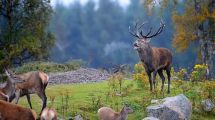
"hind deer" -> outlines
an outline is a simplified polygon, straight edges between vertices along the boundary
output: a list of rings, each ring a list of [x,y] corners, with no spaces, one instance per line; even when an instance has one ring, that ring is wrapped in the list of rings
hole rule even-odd
[[[36,120],[37,116],[35,111],[27,108],[25,108],[21,106],[7,102],[0,100],[0,120]]]
[[[22,80],[17,80],[11,79],[7,79],[6,84],[3,88],[0,88],[0,100],[8,101],[15,96],[15,90],[16,92],[15,85],[15,84],[25,82]],[[10,75],[6,69],[5,68],[5,73],[8,77]]]
[[[57,120],[57,113],[55,109],[51,108],[46,108],[42,111],[41,115],[40,120]]]
[[[16,91],[15,91],[14,95],[10,96],[10,103],[15,97],[15,102],[17,105],[19,98],[19,97],[26,96],[28,103],[31,109],[32,109],[31,101],[30,96],[30,94],[36,94],[42,99],[43,103],[41,113],[46,106],[47,102],[47,98],[45,92],[45,90],[48,84],[48,79],[49,79],[48,75],[40,71],[34,71],[22,74],[13,74],[10,70],[8,75],[7,73],[8,79],[16,81],[17,80],[21,80],[25,81],[21,83],[16,83],[15,86]]]
[[[125,105],[120,112],[116,112],[112,109],[108,107],[103,107],[98,110],[98,115],[100,120],[127,120],[128,114],[129,114],[133,113],[133,109],[130,107],[126,105]]]
[[[143,26],[145,23],[140,24],[139,26],[137,22],[136,21],[135,30],[136,31],[132,31],[130,25],[129,28],[129,32],[138,39],[135,41],[133,45],[135,50],[138,52],[140,59],[143,65],[148,76],[149,81],[150,85],[150,90],[152,91],[154,85],[154,90],[156,86],[156,74],[158,73],[161,79],[162,79],[162,83],[161,90],[164,96],[164,86],[165,78],[163,74],[163,70],[165,70],[167,74],[168,82],[168,90],[167,92],[169,95],[170,91],[170,81],[171,73],[170,75],[172,60],[172,54],[170,50],[165,48],[163,48],[151,47],[149,43],[150,42],[150,38],[152,38],[162,33],[164,26],[165,26],[162,21],[161,21],[159,29],[153,34],[152,33],[152,29],[151,27],[148,33],[144,35],[143,30],[140,30]],[[151,73],[153,73],[153,78],[152,80]]]

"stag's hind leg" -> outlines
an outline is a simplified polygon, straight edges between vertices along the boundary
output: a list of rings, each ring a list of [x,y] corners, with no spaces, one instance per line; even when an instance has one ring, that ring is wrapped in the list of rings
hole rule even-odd
[[[170,80],[171,74],[170,75],[171,70],[171,67],[169,67],[168,69],[167,67],[166,74],[167,72],[168,82],[168,90],[167,92],[169,95],[170,91]]]
[[[162,81],[161,92],[162,90],[163,97],[164,95],[164,86],[165,78],[163,74],[163,71],[161,70],[159,70],[158,73]]]

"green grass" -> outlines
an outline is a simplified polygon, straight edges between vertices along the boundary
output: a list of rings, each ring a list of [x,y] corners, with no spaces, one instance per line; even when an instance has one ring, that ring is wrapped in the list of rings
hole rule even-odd
[[[134,110],[133,114],[129,115],[128,120],[140,120],[146,116],[146,112],[145,111],[146,107],[150,104],[151,99],[157,99],[162,98],[160,91],[154,94],[149,91],[148,83],[143,89],[137,87],[136,82],[129,80],[123,82],[122,92],[122,96],[118,96],[111,93],[115,93],[113,89],[110,88],[110,84],[107,81],[103,82],[94,83],[80,84],[54,85],[49,85],[46,90],[48,98],[48,106],[56,109],[60,117],[66,119],[71,116],[76,116],[74,115],[81,114],[85,119],[94,120],[98,120],[97,114],[97,110],[102,106],[108,106],[113,108],[114,110],[119,111],[124,103],[129,104]],[[215,119],[214,111],[210,113],[204,113],[197,111],[199,110],[194,110],[192,117],[193,120],[197,119],[200,120],[210,120]],[[32,94],[32,98],[33,108],[38,114],[40,111],[42,102],[40,100],[38,96]],[[171,85],[171,94],[169,95],[165,94],[165,97],[170,96],[174,96],[184,92],[180,87],[176,87],[176,85]],[[29,107],[27,101],[25,97],[20,99],[20,103],[22,106]],[[188,92],[184,94],[191,99],[192,97],[191,93]],[[198,85],[195,89],[202,86]],[[190,83],[185,83],[188,84]]]

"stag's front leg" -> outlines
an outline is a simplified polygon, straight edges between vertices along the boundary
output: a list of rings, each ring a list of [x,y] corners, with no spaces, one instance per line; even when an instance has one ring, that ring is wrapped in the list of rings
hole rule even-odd
[[[157,72],[156,69],[153,73],[153,82],[154,90],[156,90],[156,78]]]
[[[151,76],[151,72],[147,72],[148,77],[150,85],[150,91],[152,91],[152,81]]]

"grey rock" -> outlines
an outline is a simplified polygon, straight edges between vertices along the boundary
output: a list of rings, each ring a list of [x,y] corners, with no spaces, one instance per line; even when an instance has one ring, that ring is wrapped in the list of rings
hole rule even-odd
[[[174,97],[168,97],[161,100],[162,102],[156,105],[154,105],[147,107],[146,111],[147,111],[149,117],[153,117],[157,118],[161,120],[189,120],[191,117],[192,111],[192,107],[190,102],[187,97],[182,94],[179,95]]]
[[[215,107],[214,103],[209,99],[205,99],[207,100],[203,100],[201,103],[203,110],[207,112],[212,111]]]
[[[152,117],[147,117],[142,120],[160,120],[158,118]]]
[[[82,116],[80,115],[76,115],[74,118],[74,120],[83,120]]]

